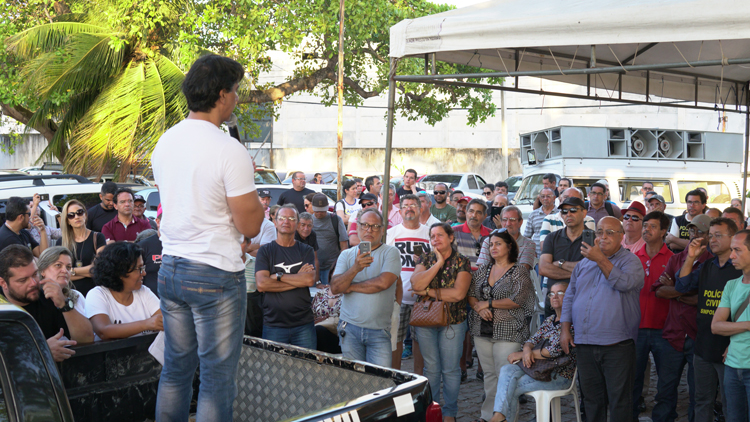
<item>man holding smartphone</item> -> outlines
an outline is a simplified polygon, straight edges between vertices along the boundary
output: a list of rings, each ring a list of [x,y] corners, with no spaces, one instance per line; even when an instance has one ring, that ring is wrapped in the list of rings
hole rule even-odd
[[[380,212],[371,208],[363,211],[357,222],[358,235],[361,241],[358,247],[350,248],[340,253],[330,285],[333,294],[343,294],[338,328],[339,338],[343,356],[348,359],[364,361],[386,367],[391,367],[392,358],[390,328],[396,290],[396,281],[401,271],[401,258],[396,248],[381,243],[382,234],[386,224]]]

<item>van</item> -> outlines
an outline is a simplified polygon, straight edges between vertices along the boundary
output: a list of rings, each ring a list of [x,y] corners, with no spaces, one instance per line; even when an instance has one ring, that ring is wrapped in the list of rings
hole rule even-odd
[[[624,209],[634,200],[642,202],[641,185],[647,181],[653,183],[655,191],[664,197],[667,206],[666,213],[679,216],[686,210],[685,197],[688,192],[701,186],[708,191],[708,206],[722,210],[730,205],[732,198],[742,198],[741,164],[743,156],[742,134],[733,133],[701,132],[654,129],[572,127],[563,126],[520,135],[524,170],[524,178],[513,201],[527,216],[532,210],[532,205],[542,187],[542,177],[551,172],[558,178],[565,177],[573,179],[573,186],[582,190],[586,201],[591,184],[605,178],[610,188],[610,201]]]

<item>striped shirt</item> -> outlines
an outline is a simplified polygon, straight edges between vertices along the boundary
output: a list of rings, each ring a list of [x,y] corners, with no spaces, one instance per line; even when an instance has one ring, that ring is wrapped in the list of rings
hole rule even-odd
[[[542,207],[540,207],[530,213],[528,219],[523,236],[532,240],[536,246],[536,255],[541,257],[541,244],[540,240],[541,228],[544,219],[549,214],[545,214]],[[549,215],[555,214],[558,210],[553,208],[553,209]]]

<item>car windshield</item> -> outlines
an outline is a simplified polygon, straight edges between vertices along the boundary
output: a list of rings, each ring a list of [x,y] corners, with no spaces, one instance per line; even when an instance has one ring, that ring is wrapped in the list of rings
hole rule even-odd
[[[535,175],[527,176],[522,182],[515,195],[514,200],[516,204],[529,204],[533,203],[543,186],[543,174],[537,174]]]
[[[513,176],[505,180],[505,182],[509,184],[508,191],[511,192],[517,192],[521,185],[523,181],[523,177]]]
[[[427,182],[436,182],[445,183],[452,187],[455,187],[459,185],[462,177],[461,175],[426,175],[421,181],[422,183]],[[434,185],[434,183],[431,184]]]
[[[278,177],[274,172],[262,170],[256,170],[254,178],[256,184],[281,184],[281,183]]]

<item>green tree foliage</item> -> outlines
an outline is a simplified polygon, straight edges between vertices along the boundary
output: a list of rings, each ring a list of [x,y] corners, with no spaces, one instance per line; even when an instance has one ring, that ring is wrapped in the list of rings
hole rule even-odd
[[[68,170],[93,175],[119,166],[121,173],[147,160],[161,133],[186,115],[185,102],[178,88],[190,64],[203,53],[212,52],[234,58],[244,65],[248,76],[241,86],[241,110],[247,117],[276,112],[283,99],[300,91],[315,93],[327,106],[336,102],[336,77],[338,62],[338,1],[332,0],[84,0],[6,0],[0,7],[0,36],[5,44],[0,55],[0,104],[5,114],[40,131],[49,141],[48,152],[61,160]],[[346,0],[345,28],[345,102],[356,105],[387,90],[389,27],[402,20],[445,11],[450,8],[421,0]],[[471,125],[495,114],[490,92],[463,88],[399,83],[398,107],[402,116],[411,120],[424,119],[432,125],[445,117],[452,108],[467,108]],[[261,83],[258,77],[275,66],[268,55],[278,50],[294,58],[294,66],[287,80]],[[398,63],[399,73],[421,73],[424,69],[424,59],[405,59]],[[478,69],[439,63],[439,73],[474,71]]]

